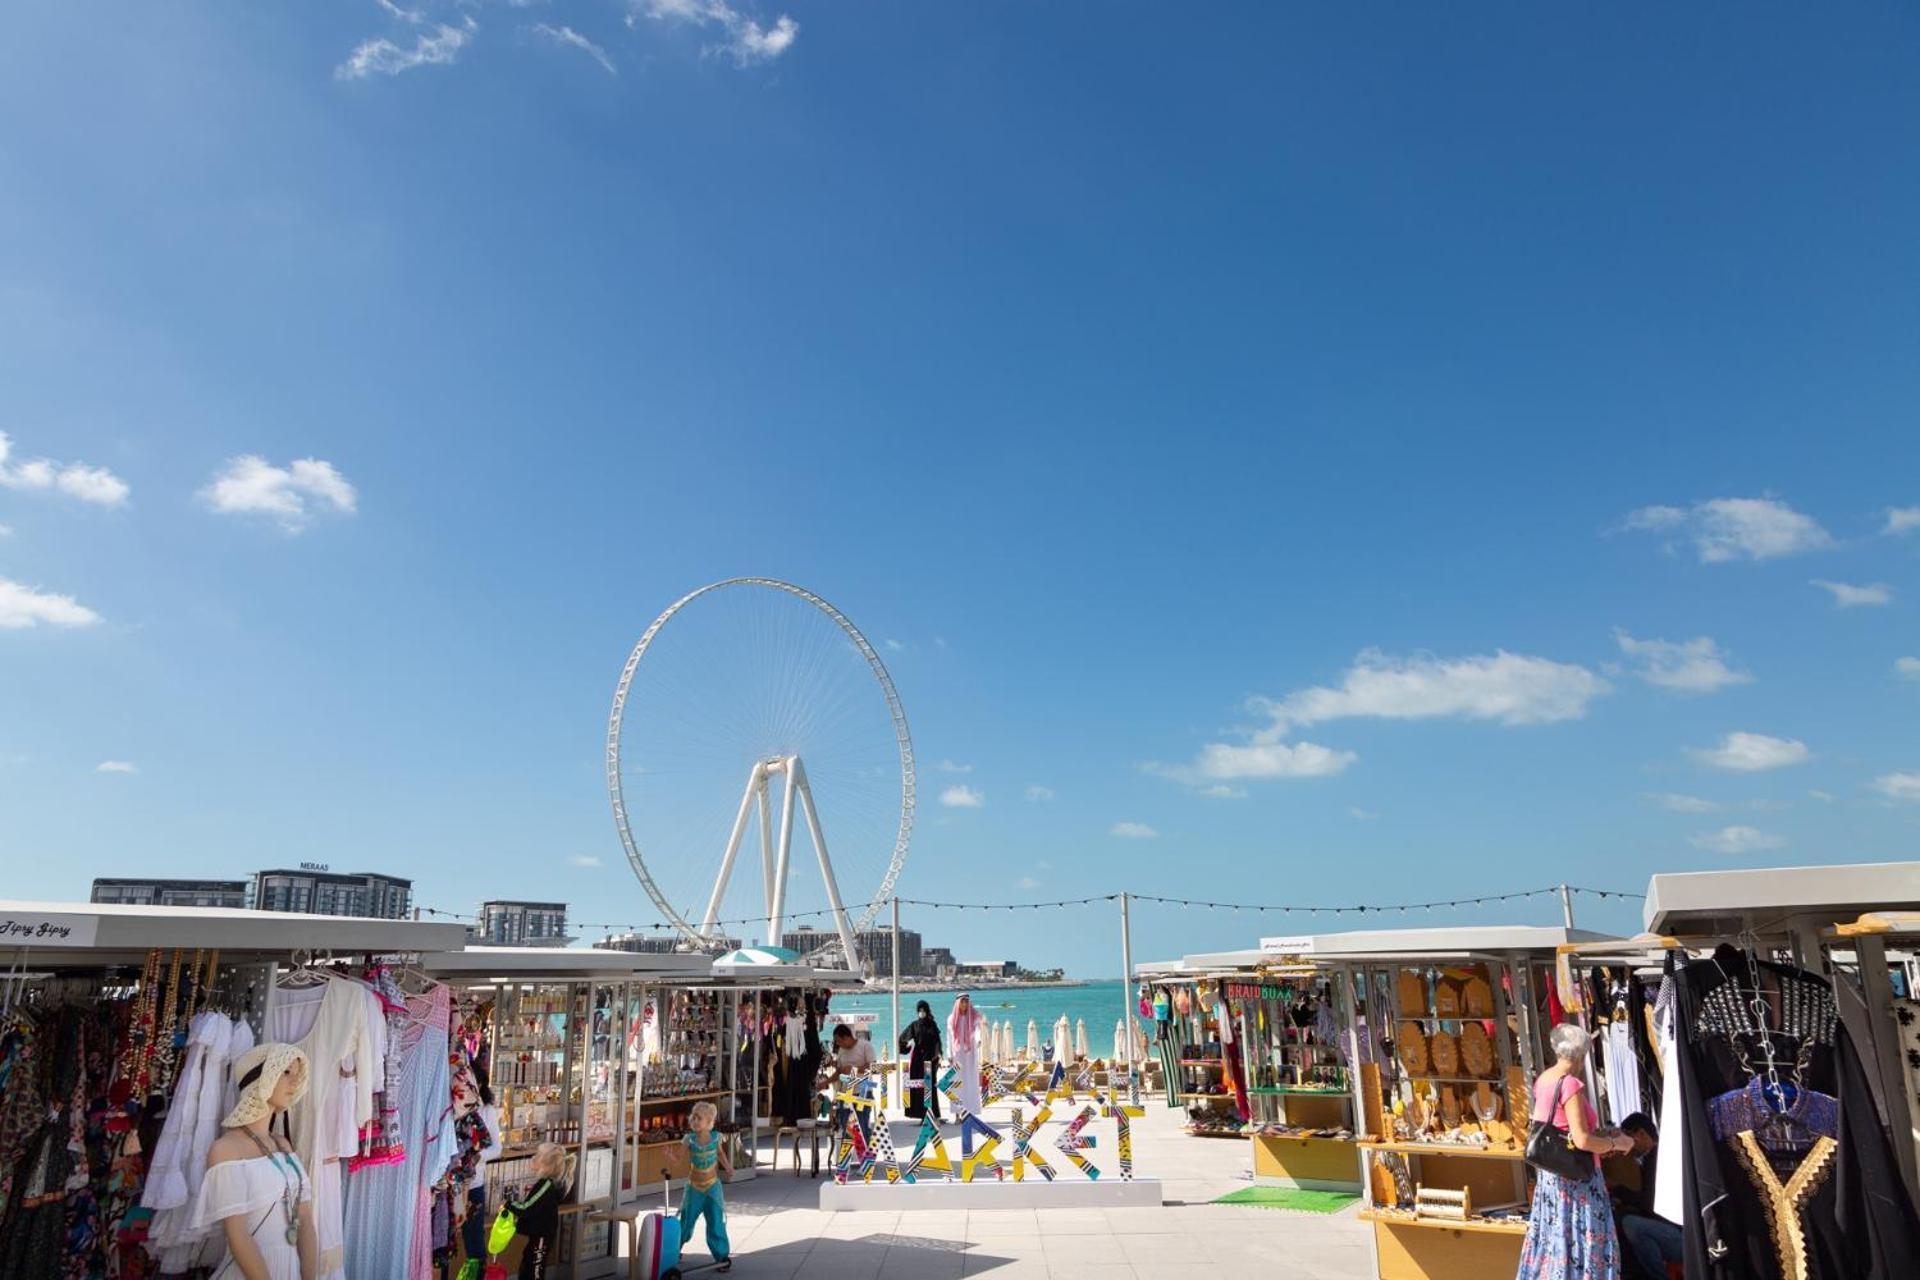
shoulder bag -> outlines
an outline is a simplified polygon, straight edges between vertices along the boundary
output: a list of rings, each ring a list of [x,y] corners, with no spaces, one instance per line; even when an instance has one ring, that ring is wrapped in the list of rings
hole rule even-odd
[[[1553,1124],[1553,1117],[1562,1105],[1566,1080],[1564,1075],[1556,1087],[1555,1098],[1545,1120],[1531,1119],[1524,1155],[1525,1163],[1537,1170],[1574,1182],[1583,1182],[1591,1177],[1594,1167],[1591,1155],[1573,1146],[1570,1129],[1562,1130]]]

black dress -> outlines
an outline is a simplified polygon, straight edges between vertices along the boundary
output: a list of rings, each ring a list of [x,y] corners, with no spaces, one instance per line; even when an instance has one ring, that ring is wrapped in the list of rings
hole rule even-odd
[[[929,1102],[934,1120],[940,1120],[939,1097],[937,1088],[931,1091],[913,1086],[928,1080],[930,1076],[937,1082],[940,1066],[942,1042],[938,1024],[931,1016],[922,1014],[901,1035],[900,1049],[909,1052],[909,1077],[904,1093],[906,1100],[905,1115],[912,1119],[922,1119],[927,1112]]]
[[[1920,1250],[1920,1227],[1903,1187],[1851,1038],[1837,1016],[1833,990],[1824,979],[1799,969],[1763,962],[1751,968],[1740,952],[1724,947],[1710,960],[1690,964],[1675,974],[1682,1037],[1675,1050],[1684,1094],[1686,1275],[1703,1280],[1887,1280],[1911,1276]]]

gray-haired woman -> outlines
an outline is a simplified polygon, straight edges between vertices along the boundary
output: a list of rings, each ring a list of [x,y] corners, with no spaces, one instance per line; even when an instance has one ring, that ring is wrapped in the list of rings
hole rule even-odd
[[[1532,1120],[1547,1122],[1568,1133],[1571,1146],[1593,1154],[1592,1168],[1586,1179],[1574,1180],[1538,1169],[1528,1228],[1515,1280],[1621,1280],[1621,1262],[1609,1198],[1600,1170],[1600,1155],[1631,1150],[1633,1140],[1615,1131],[1598,1129],[1597,1118],[1579,1075],[1589,1049],[1589,1035],[1577,1026],[1565,1024],[1553,1027],[1549,1040],[1557,1062],[1541,1073],[1534,1086]]]

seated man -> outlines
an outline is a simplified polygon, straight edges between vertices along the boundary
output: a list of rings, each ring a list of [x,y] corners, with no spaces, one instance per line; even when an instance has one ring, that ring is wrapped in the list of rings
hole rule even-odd
[[[1668,1263],[1683,1259],[1683,1232],[1681,1226],[1656,1215],[1653,1210],[1657,1160],[1657,1130],[1648,1115],[1637,1112],[1623,1119],[1620,1128],[1635,1140],[1631,1158],[1639,1165],[1640,1185],[1637,1193],[1614,1187],[1616,1223],[1626,1251],[1646,1280],[1668,1280]]]
[[[830,1099],[841,1091],[841,1078],[846,1078],[849,1089],[856,1084],[859,1078],[876,1064],[875,1052],[870,1042],[859,1039],[846,1023],[835,1025],[831,1039],[831,1051],[823,1062],[821,1084]],[[844,1125],[845,1105],[835,1100],[831,1112],[834,1132],[838,1133]]]

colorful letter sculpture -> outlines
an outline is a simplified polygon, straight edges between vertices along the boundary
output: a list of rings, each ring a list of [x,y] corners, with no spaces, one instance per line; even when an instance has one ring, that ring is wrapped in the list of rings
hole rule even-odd
[[[1009,1134],[959,1104],[957,1073],[950,1067],[932,1087],[947,1096],[962,1145],[957,1162],[948,1151],[939,1124],[929,1114],[923,1117],[911,1155],[902,1163],[885,1120],[885,1084],[871,1074],[842,1079],[834,1096],[837,1117],[833,1177],[840,1184],[856,1181],[871,1183],[878,1169],[889,1183],[915,1183],[928,1174],[969,1183],[981,1178],[1022,1182],[1029,1171],[1052,1183],[1059,1174],[1038,1151],[1036,1139],[1053,1116],[1055,1102],[1075,1103],[1077,1090],[1091,1079],[1085,1071],[1070,1075],[1065,1064],[1055,1060],[1045,1072],[1044,1094],[1039,1093],[1042,1077],[1030,1063],[1010,1075],[997,1067],[988,1079],[987,1102],[1026,1100],[1037,1108],[1028,1124],[1022,1107],[1014,1106]],[[1089,1180],[1099,1180],[1103,1171],[1083,1154],[1097,1147],[1097,1137],[1086,1129],[1097,1117],[1115,1120],[1119,1179],[1133,1180],[1131,1119],[1145,1115],[1134,1094],[1138,1083],[1122,1067],[1109,1076],[1108,1089],[1087,1088],[1095,1105],[1083,1106],[1052,1145]],[[1011,1156],[1005,1164],[997,1157],[1002,1144],[1011,1141]]]

